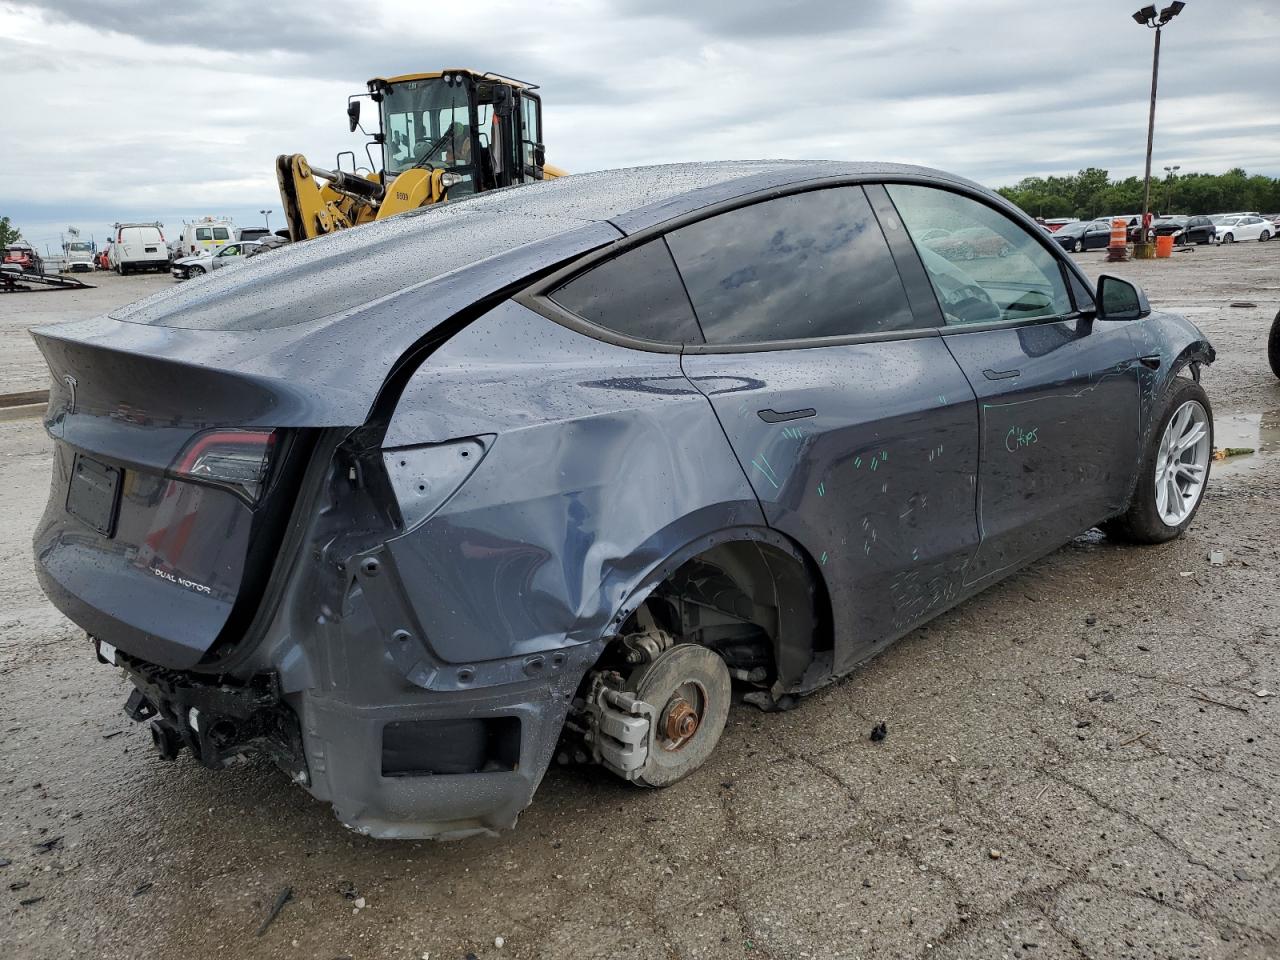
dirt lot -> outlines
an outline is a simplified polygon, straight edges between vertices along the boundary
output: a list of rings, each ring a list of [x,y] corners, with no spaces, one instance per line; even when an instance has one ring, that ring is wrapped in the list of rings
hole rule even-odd
[[[1088,535],[909,636],[874,662],[785,715],[736,708],[716,757],[698,774],[669,791],[639,792],[600,772],[553,770],[514,834],[451,844],[373,842],[346,832],[326,809],[262,763],[211,774],[187,758],[166,765],[154,756],[147,732],[121,715],[126,686],[116,671],[93,662],[82,636],[44,601],[33,580],[28,541],[46,496],[49,447],[36,419],[0,423],[0,691],[0,954],[17,958],[67,957],[540,958],[644,957],[1254,958],[1280,957],[1280,533],[1280,385],[1265,367],[1265,330],[1280,304],[1280,243],[1208,249],[1114,269],[1146,286],[1156,306],[1190,314],[1214,339],[1220,358],[1205,379],[1219,421],[1219,445],[1259,447],[1260,453],[1216,467],[1204,507],[1187,537],[1159,548],[1131,549]],[[5,382],[39,387],[38,357],[8,349],[34,315],[93,312],[168,283],[162,278],[106,279],[92,297],[60,293],[0,298]],[[294,897],[262,937],[257,929],[285,886]],[[867,738],[878,720],[890,731],[881,744]],[[1103,268],[1097,253],[1082,257],[1092,274]]]

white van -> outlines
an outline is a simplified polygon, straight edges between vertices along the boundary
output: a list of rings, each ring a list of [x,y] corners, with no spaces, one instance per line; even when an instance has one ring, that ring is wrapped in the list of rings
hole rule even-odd
[[[116,223],[113,241],[109,247],[108,260],[109,267],[121,275],[140,270],[168,270],[168,251],[161,229],[162,223],[150,223]]]
[[[232,221],[224,218],[207,217],[185,225],[180,244],[180,257],[211,255],[235,239],[235,229]]]

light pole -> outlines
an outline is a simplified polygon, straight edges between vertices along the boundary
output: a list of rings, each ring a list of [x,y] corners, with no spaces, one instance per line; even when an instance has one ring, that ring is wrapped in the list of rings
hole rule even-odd
[[[258,212],[264,216],[266,229],[270,232],[269,217],[273,211],[267,209],[263,209]]]
[[[1148,5],[1134,13],[1131,17],[1139,24],[1155,30],[1154,48],[1148,131],[1145,165],[1143,203],[1140,238],[1143,249],[1139,256],[1148,255],[1148,224],[1150,193],[1151,159],[1152,153],[1160,45],[1162,28],[1181,12],[1187,4],[1181,0],[1174,0],[1171,4],[1158,12],[1154,4]]]
[[[1173,189],[1177,173],[1180,169],[1180,165],[1171,165],[1163,168],[1166,173],[1166,189],[1165,206],[1168,214],[1172,214],[1173,209],[1172,204]]]

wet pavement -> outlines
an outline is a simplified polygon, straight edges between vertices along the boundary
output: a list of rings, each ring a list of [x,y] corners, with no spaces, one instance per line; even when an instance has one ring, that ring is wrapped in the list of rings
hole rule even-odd
[[[155,758],[147,732],[120,713],[127,690],[117,671],[95,663],[81,634],[46,604],[32,576],[28,541],[46,496],[50,449],[36,420],[0,421],[0,691],[0,957],[81,957],[520,958],[666,957],[1233,958],[1280,957],[1280,523],[1280,384],[1265,365],[1265,333],[1280,304],[1280,243],[1200,249],[1169,260],[1107,266],[1146,287],[1156,307],[1188,312],[1214,340],[1220,358],[1204,379],[1218,419],[1218,443],[1257,451],[1215,464],[1204,506],[1188,536],[1159,548],[1122,547],[1091,533],[905,638],[878,659],[784,715],[734,708],[722,745],[705,769],[668,791],[637,791],[599,771],[553,769],[513,834],[447,844],[371,841],[346,832],[324,807],[262,762],[219,773]],[[20,329],[14,298],[0,299],[0,329]],[[261,937],[257,932],[286,886],[293,894]],[[1097,253],[1080,258],[1093,276],[1105,269]],[[877,744],[867,735],[883,720],[889,735]]]

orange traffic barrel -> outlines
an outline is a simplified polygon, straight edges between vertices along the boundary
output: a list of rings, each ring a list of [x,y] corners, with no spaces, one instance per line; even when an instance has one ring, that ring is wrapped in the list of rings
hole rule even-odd
[[[1171,256],[1174,245],[1174,237],[1171,235],[1158,235],[1155,240],[1156,254],[1156,258],[1166,258]]]
[[[1111,221],[1110,243],[1107,249],[1107,262],[1126,262],[1129,258],[1127,243],[1127,221],[1117,217]]]

